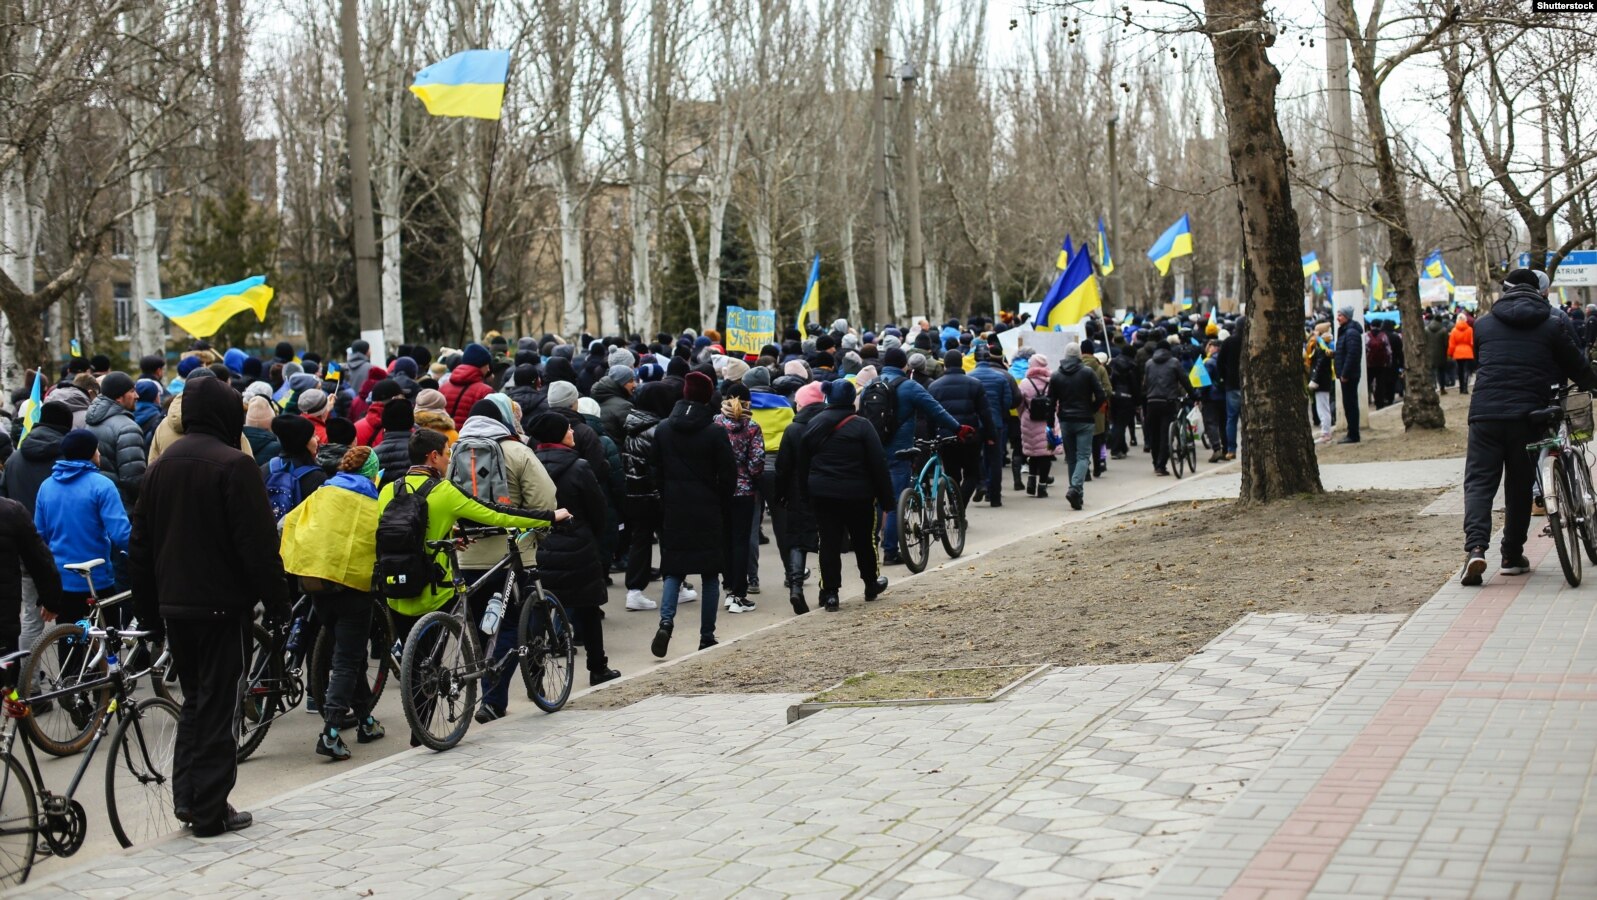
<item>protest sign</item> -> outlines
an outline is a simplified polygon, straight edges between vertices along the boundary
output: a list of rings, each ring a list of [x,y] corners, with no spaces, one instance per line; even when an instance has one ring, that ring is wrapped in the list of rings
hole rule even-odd
[[[725,351],[729,354],[758,354],[764,346],[774,341],[776,330],[776,312],[772,310],[746,310],[732,305],[726,311]]]

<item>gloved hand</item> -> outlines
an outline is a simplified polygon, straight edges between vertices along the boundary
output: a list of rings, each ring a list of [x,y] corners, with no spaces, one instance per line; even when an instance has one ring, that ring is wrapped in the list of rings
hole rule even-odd
[[[1318,391],[1318,384],[1311,380],[1308,384],[1308,388],[1312,391]]]
[[[967,443],[972,440],[976,432],[972,426],[966,425],[961,425],[958,430],[957,434],[958,440],[962,443]]]

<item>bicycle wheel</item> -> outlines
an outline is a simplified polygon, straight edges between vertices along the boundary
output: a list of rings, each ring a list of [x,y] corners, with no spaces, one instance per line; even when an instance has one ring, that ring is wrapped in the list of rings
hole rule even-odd
[[[940,525],[938,532],[943,547],[950,558],[957,558],[962,554],[965,544],[967,525],[964,506],[960,499],[958,491],[947,478],[939,479],[935,500],[936,512]]]
[[[369,632],[369,656],[371,660],[364,673],[374,708],[386,686],[392,669],[391,649],[393,642],[391,621],[384,611],[374,612]],[[319,633],[313,649],[308,675],[310,696],[324,703],[330,672],[334,639],[330,629],[322,628]]]
[[[99,642],[85,637],[81,628],[72,623],[58,623],[44,632],[35,643],[19,678],[24,699],[68,689],[106,676],[108,669]],[[75,754],[86,747],[108,710],[111,696],[109,685],[56,697],[48,707],[20,720],[30,740],[42,751],[57,757]]]
[[[124,848],[148,842],[184,827],[174,813],[172,782],[179,707],[170,700],[156,697],[140,701],[125,715],[117,729],[106,771],[107,814],[114,834]]]
[[[904,489],[898,500],[897,513],[899,556],[911,573],[919,573],[926,568],[929,555],[931,537],[924,500],[915,487],[911,486]]]
[[[181,707],[183,702],[183,694],[174,663],[169,657],[163,664],[159,658],[170,650],[169,645],[162,653],[157,655],[157,666],[149,673],[153,691],[157,696],[170,701]]]
[[[405,644],[401,665],[400,682],[402,706],[407,723],[420,743],[436,751],[448,750],[462,739],[470,725],[477,706],[478,681],[482,673],[478,671],[474,642],[458,618],[440,610],[429,613],[417,622]]]
[[[1185,455],[1182,439],[1182,432],[1179,422],[1173,421],[1169,425],[1167,431],[1167,445],[1168,467],[1172,474],[1178,479],[1183,476],[1183,465],[1185,461]]]
[[[251,651],[246,663],[246,676],[244,692],[240,700],[239,726],[237,732],[238,743],[236,758],[239,763],[245,761],[262,743],[272,722],[282,711],[283,688],[286,677],[282,653],[278,651],[277,643],[273,634],[257,623],[252,629],[253,635]]]
[[[1566,580],[1571,587],[1578,587],[1582,578],[1582,567],[1580,549],[1577,545],[1579,529],[1578,516],[1579,509],[1570,481],[1570,474],[1563,459],[1555,456],[1551,461],[1551,475],[1554,503],[1548,510],[1548,525],[1553,537],[1558,558]]]
[[[575,647],[570,619],[563,605],[551,594],[544,592],[540,603],[528,598],[522,604],[518,635],[528,648],[521,659],[521,669],[530,700],[544,712],[553,713],[562,708],[570,696],[574,680]]]
[[[1593,505],[1594,492],[1589,467],[1583,450],[1577,448],[1573,457],[1577,463],[1571,467],[1574,475],[1573,485],[1575,494],[1581,499],[1581,510],[1578,520],[1581,543],[1585,551],[1588,562],[1597,565],[1597,511]]]
[[[38,837],[37,800],[33,785],[24,768],[16,758],[4,752],[0,757],[4,764],[0,768],[0,887],[12,887],[27,881],[37,849]]]
[[[1185,436],[1184,444],[1185,450],[1187,472],[1195,474],[1198,462],[1197,442],[1191,434],[1190,426],[1184,426],[1183,429]]]

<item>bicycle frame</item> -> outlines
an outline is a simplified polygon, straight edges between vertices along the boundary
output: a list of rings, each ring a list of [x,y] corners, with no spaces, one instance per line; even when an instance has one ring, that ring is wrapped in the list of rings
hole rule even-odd
[[[493,633],[483,635],[482,642],[485,649],[477,665],[462,674],[461,678],[481,678],[511,669],[528,651],[526,636],[518,636],[518,643],[499,660],[491,658],[497,635],[525,601],[521,595],[521,582],[527,571],[521,560],[516,532],[507,532],[507,554],[474,582],[467,583],[461,574],[455,542],[449,541],[444,551],[448,557],[453,575],[452,585],[456,593],[449,605],[450,613],[461,621],[465,631],[481,633],[476,623],[470,621],[469,594],[478,587],[487,584],[503,572],[505,608]],[[541,596],[542,590],[535,580],[536,596]],[[486,699],[479,698],[479,707]]]

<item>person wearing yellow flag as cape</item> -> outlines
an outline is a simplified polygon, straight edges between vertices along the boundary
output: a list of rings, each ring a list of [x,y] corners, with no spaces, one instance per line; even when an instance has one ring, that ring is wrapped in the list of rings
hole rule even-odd
[[[354,447],[345,454],[336,473],[282,519],[281,553],[285,571],[299,579],[299,587],[310,595],[323,630],[333,641],[331,667],[321,709],[325,724],[314,751],[337,762],[352,756],[342,733],[354,727],[358,743],[368,743],[384,736],[383,726],[371,715],[372,697],[367,674],[369,638],[373,611],[372,576],[376,561],[375,542],[379,516],[376,486],[378,460],[370,447]]]

